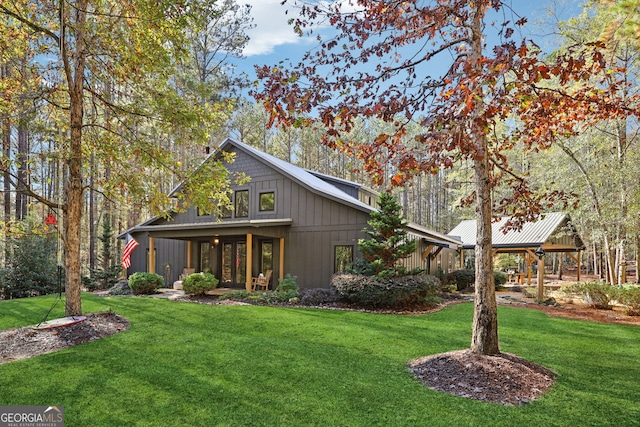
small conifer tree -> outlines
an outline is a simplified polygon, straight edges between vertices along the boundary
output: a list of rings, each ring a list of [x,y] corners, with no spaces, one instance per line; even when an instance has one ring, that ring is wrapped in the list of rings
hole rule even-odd
[[[395,276],[404,274],[407,270],[397,265],[399,260],[406,258],[416,251],[418,243],[414,240],[409,240],[406,228],[407,222],[402,215],[400,205],[394,196],[388,193],[382,193],[378,199],[378,211],[372,211],[368,223],[371,228],[362,230],[371,237],[368,239],[359,239],[358,244],[360,250],[363,254],[366,265],[365,273],[380,276]]]

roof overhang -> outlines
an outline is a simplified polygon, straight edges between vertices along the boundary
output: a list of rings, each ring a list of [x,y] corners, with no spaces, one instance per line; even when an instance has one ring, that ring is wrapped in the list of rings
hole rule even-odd
[[[294,221],[288,217],[287,219],[267,220],[252,220],[230,221],[208,222],[184,224],[140,225],[128,231],[131,233],[140,233],[148,232],[150,236],[161,238],[183,239],[213,235],[228,235],[254,233],[257,230],[265,230],[290,226]]]

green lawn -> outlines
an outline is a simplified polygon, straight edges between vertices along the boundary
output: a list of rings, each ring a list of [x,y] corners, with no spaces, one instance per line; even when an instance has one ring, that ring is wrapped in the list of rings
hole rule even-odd
[[[99,298],[87,293],[83,298],[85,312],[113,310],[131,320],[130,331],[48,355],[0,365],[0,405],[64,405],[66,426],[312,426],[640,426],[640,327],[599,324],[547,317],[539,311],[504,307],[499,308],[501,348],[548,367],[557,373],[557,384],[542,399],[521,407],[505,407],[462,398],[426,389],[410,376],[405,365],[412,358],[469,347],[472,304],[460,304],[427,316],[395,316],[337,311],[246,306],[209,306],[147,298]],[[0,302],[0,329],[38,323],[54,301],[54,296]],[[64,304],[59,302],[50,318],[61,317]]]

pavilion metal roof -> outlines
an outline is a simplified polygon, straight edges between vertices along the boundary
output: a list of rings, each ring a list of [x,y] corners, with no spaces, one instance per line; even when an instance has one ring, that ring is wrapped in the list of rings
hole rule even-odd
[[[545,244],[556,231],[565,226],[573,233],[575,242],[576,249],[580,249],[583,245],[582,241],[575,228],[571,223],[569,215],[561,212],[553,212],[543,214],[538,221],[525,223],[520,231],[512,230],[504,232],[502,229],[509,217],[503,217],[499,221],[492,223],[492,246],[497,249],[520,248],[536,248]],[[447,234],[452,237],[459,237],[463,243],[463,249],[471,249],[475,247],[476,241],[476,220],[464,220]]]

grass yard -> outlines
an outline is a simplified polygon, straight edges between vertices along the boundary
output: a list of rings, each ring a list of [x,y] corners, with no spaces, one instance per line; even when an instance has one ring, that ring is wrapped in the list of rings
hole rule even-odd
[[[427,316],[399,316],[310,309],[292,309],[250,306],[210,306],[139,297],[100,298],[86,293],[82,299],[85,313],[111,310],[130,319],[131,328],[126,332],[55,353],[0,365],[0,405],[64,405],[66,426],[481,426],[640,426],[640,327],[600,324],[548,317],[539,311],[506,307],[499,307],[501,349],[550,368],[557,373],[557,383],[542,399],[520,407],[505,407],[444,394],[424,388],[405,369],[409,359],[469,347],[473,305],[461,304]],[[0,330],[38,323],[54,301],[54,296],[0,302]],[[64,304],[60,301],[49,318],[62,317]]]

